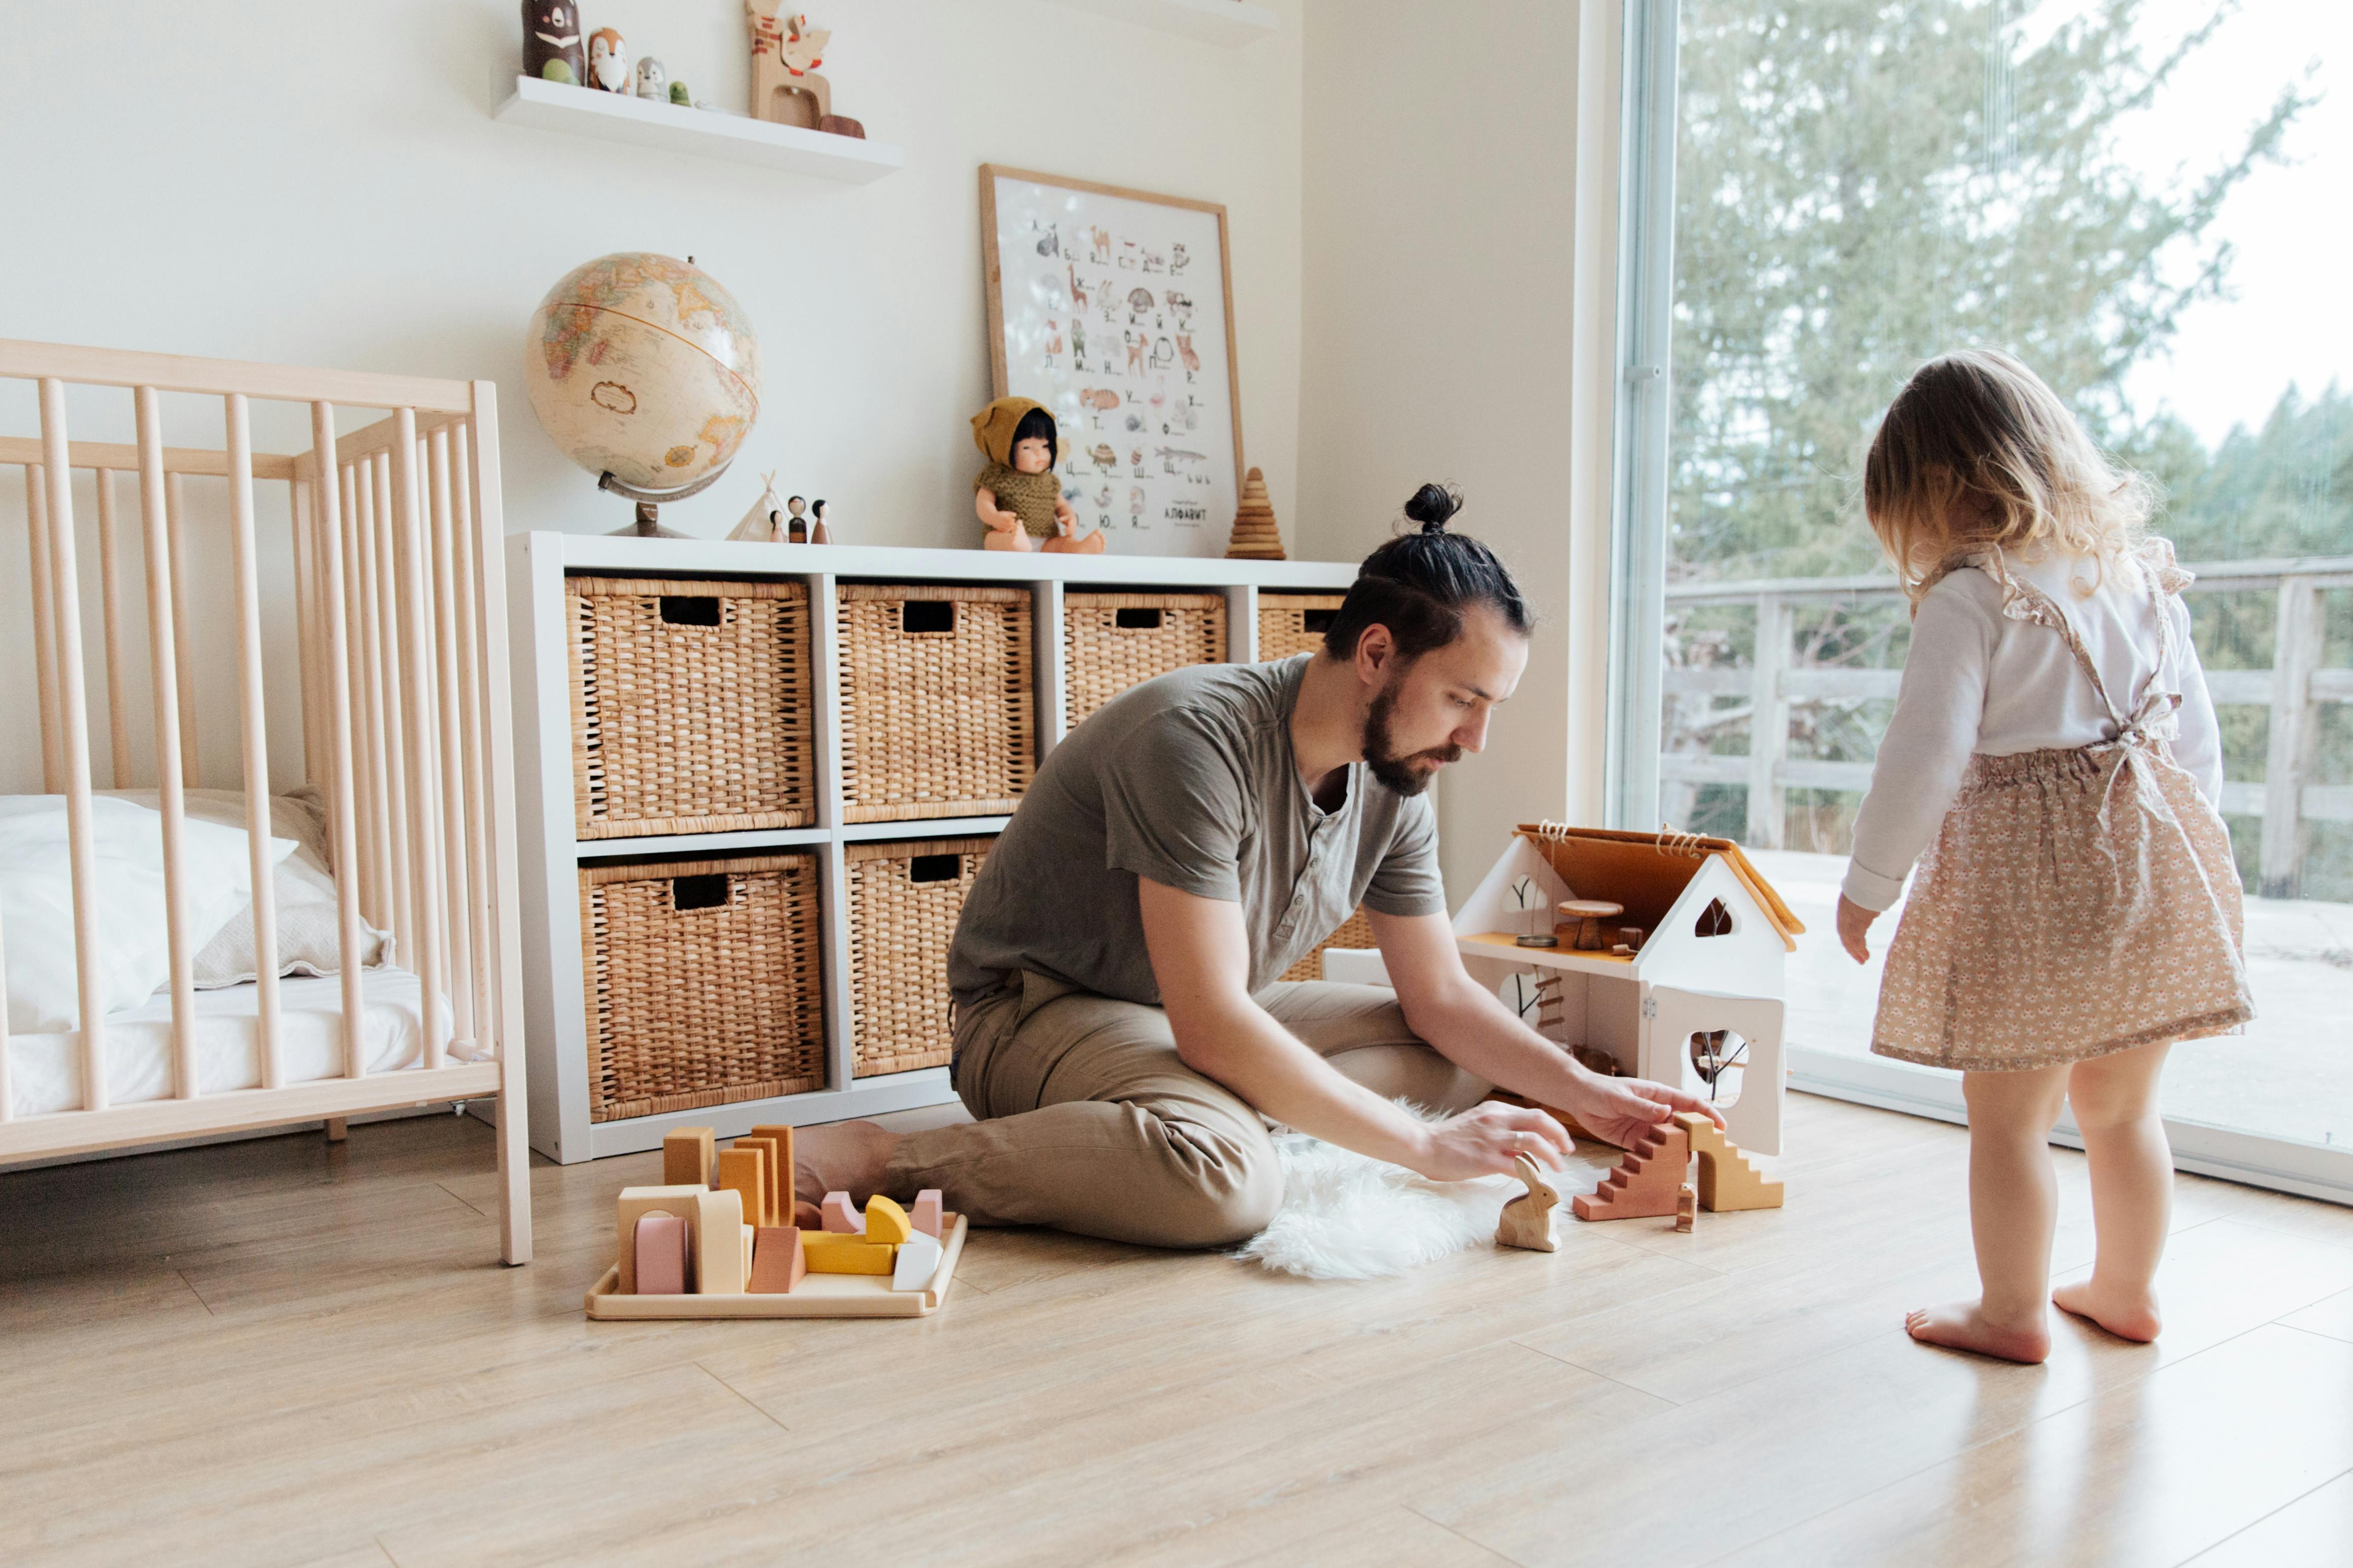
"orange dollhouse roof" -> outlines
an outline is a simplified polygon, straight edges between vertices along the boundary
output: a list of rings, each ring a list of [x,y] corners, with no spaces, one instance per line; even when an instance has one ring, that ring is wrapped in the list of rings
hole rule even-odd
[[[1521,824],[1517,829],[1577,897],[1608,900],[1624,906],[1626,923],[1655,931],[1697,870],[1710,856],[1722,856],[1764,911],[1789,951],[1795,951],[1795,938],[1807,929],[1732,840],[1704,837],[1589,828],[1564,828],[1549,824]]]

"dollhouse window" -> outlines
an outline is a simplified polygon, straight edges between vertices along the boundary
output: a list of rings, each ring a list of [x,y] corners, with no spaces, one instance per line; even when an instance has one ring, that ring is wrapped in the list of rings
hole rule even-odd
[[[1732,915],[1721,900],[1712,900],[1695,921],[1694,935],[1700,939],[1731,934],[1734,929]]]

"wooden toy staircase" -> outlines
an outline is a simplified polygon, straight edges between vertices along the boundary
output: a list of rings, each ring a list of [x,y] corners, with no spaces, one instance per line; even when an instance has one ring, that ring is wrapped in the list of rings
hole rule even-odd
[[[1626,1154],[1620,1164],[1593,1194],[1576,1196],[1571,1206],[1577,1218],[1588,1221],[1673,1215],[1676,1212],[1678,1189],[1683,1184],[1691,1152],[1690,1132],[1678,1117],[1654,1125]]]
[[[1781,1207],[1786,1192],[1782,1181],[1765,1176],[1738,1148],[1705,1116],[1683,1111],[1673,1119],[1684,1128],[1692,1152],[1699,1159],[1697,1194],[1700,1205],[1711,1212]]]

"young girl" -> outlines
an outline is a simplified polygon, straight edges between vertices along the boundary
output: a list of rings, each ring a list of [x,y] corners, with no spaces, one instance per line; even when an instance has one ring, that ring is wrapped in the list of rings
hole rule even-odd
[[[2158,1110],[2158,1079],[2171,1042],[2238,1032],[2253,1013],[2242,964],[2241,890],[2227,832],[2215,806],[2222,784],[2219,736],[2169,542],[2140,536],[2151,505],[2144,480],[2111,467],[2045,384],[2008,355],[1970,350],[1920,368],[1888,410],[1865,464],[1864,508],[1913,604],[1914,630],[1898,700],[1860,816],[1837,919],[1841,943],[1861,963],[1870,923],[1896,899],[1915,859],[1921,871],[1887,955],[1873,1051],[1960,1071],[1969,1114],[1971,1215],[1982,1299],[1915,1311],[1906,1321],[1915,1339],[2033,1363],[2050,1350],[2045,1299],[2057,1194],[2046,1135],[2070,1100],[2088,1152],[2097,1245],[2093,1276],[2048,1298],[2120,1336],[2147,1342],[2160,1329],[2153,1282],[2168,1228],[2172,1164]]]

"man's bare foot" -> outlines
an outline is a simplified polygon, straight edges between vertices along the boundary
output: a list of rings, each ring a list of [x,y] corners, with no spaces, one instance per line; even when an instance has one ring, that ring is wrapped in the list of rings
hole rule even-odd
[[[828,1192],[845,1191],[860,1208],[880,1186],[900,1136],[867,1120],[802,1128],[797,1135],[795,1152],[795,1190],[797,1215],[805,1208],[811,1210],[809,1224],[815,1224],[814,1208]]]
[[[2047,1322],[2018,1325],[1998,1324],[1985,1318],[1981,1302],[1972,1300],[1915,1310],[1906,1317],[1906,1331],[1915,1341],[1984,1354],[2026,1364],[2037,1364],[2046,1360],[2051,1346]]]
[[[2153,1292],[2146,1289],[2129,1293],[2100,1289],[2094,1280],[2060,1286],[2052,1291],[2052,1300],[2061,1310],[2090,1320],[2117,1337],[2139,1342],[2153,1342],[2161,1331],[2161,1320]]]

